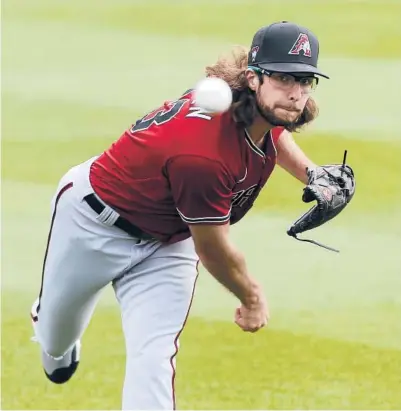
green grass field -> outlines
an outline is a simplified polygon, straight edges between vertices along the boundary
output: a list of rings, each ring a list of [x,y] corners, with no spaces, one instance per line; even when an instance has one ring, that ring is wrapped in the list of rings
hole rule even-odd
[[[279,169],[274,173],[251,215],[232,230],[234,240],[246,254],[251,272],[265,285],[272,316],[270,326],[255,335],[243,334],[232,320],[237,301],[202,270],[191,315],[182,337],[178,358],[177,395],[179,409],[401,409],[401,117],[399,113],[401,89],[401,2],[397,0],[358,1],[280,0],[159,1],[97,0],[58,2],[47,0],[3,0],[2,19],[2,409],[119,409],[124,367],[124,351],[118,307],[111,290],[107,288],[84,338],[81,368],[71,383],[60,387],[48,383],[40,366],[38,346],[31,342],[30,307],[39,290],[42,260],[50,216],[50,199],[61,175],[71,166],[101,152],[141,115],[192,86],[203,75],[203,68],[236,43],[248,45],[254,32],[261,26],[277,20],[292,20],[310,27],[321,40],[321,68],[331,76],[330,81],[322,81],[316,95],[321,113],[316,123],[295,138],[317,163],[340,162],[345,148],[357,177],[357,192],[348,209],[335,220],[309,234],[314,238],[342,250],[339,255],[290,239],[284,231],[307,207],[300,201],[302,186]]]

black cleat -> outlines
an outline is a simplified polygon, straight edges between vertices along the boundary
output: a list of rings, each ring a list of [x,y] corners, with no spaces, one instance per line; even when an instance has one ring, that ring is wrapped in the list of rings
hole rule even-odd
[[[44,370],[45,374],[50,381],[56,384],[61,384],[65,383],[70,380],[70,379],[77,370],[79,364],[79,360],[81,345],[80,341],[77,341],[71,353],[71,362],[69,366],[65,367],[56,368],[51,374],[47,373],[45,369]]]

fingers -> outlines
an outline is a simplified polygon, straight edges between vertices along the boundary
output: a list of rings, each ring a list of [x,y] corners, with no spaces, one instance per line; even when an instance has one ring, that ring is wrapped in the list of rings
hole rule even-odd
[[[266,326],[266,325],[268,321],[266,316],[263,320],[259,320],[255,318],[250,318],[242,317],[240,309],[237,309],[235,315],[235,323],[244,331],[253,333]]]
[[[237,308],[235,312],[235,322],[237,322],[241,317],[241,312],[240,308]]]
[[[247,323],[241,319],[238,321],[236,321],[236,324],[245,332],[249,332],[254,333],[258,331],[262,328],[265,327],[266,323]]]

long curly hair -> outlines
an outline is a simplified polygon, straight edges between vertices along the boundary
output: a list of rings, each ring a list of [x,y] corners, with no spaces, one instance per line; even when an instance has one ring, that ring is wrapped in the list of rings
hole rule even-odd
[[[205,68],[206,76],[219,77],[227,82],[232,90],[233,94],[233,102],[230,109],[236,122],[246,127],[250,126],[258,114],[258,111],[255,93],[248,87],[248,82],[245,73],[248,66],[248,57],[249,49],[243,46],[235,46],[229,54],[220,56],[216,63]],[[311,122],[318,116],[318,108],[316,102],[310,97],[307,102],[303,112],[297,121],[291,126],[285,128],[290,132],[298,132],[302,127]]]

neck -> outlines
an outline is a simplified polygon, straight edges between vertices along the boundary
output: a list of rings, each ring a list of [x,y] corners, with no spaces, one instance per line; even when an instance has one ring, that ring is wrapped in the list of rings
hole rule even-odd
[[[258,115],[257,115],[254,120],[251,126],[250,125],[247,129],[249,136],[254,143],[258,146],[262,146],[263,144],[264,137],[268,131],[269,131],[274,127],[266,121],[262,116]]]

